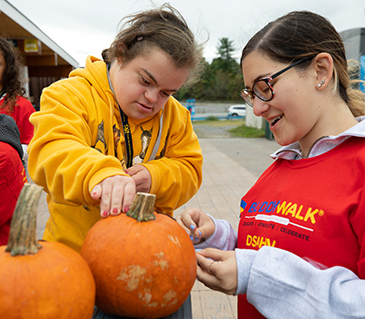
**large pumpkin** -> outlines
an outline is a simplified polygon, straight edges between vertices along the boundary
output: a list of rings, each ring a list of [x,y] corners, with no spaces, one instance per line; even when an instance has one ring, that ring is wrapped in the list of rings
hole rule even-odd
[[[36,238],[36,208],[42,188],[33,184],[25,184],[20,194],[12,220],[8,245],[0,247],[0,318],[13,319],[47,319],[52,318],[63,319],[90,319],[93,313],[95,298],[95,283],[88,265],[78,253],[65,245],[55,242],[38,242]]]
[[[96,305],[105,313],[122,316],[137,318],[159,318],[167,316],[177,311],[188,297],[196,278],[196,257],[193,245],[186,231],[172,218],[163,214],[154,213],[155,196],[151,194],[138,193],[128,213],[117,216],[110,216],[97,222],[89,231],[82,247],[81,254],[87,262],[94,276],[96,284]]]

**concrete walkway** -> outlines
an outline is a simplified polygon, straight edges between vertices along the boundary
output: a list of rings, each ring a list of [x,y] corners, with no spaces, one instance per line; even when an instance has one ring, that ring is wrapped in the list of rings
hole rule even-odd
[[[195,207],[217,218],[228,220],[236,230],[238,224],[240,199],[254,183],[258,177],[272,161],[269,155],[279,148],[275,141],[259,138],[248,139],[242,138],[200,138],[200,143],[204,154],[203,177],[203,183],[197,194],[185,205],[175,212],[175,217],[186,209]],[[236,297],[226,295],[222,293],[213,291],[197,281],[194,286],[192,292],[193,318],[198,319],[233,319],[237,318],[236,303]],[[42,196],[38,209],[38,220],[37,235],[41,239],[48,216],[48,212],[44,196]]]
[[[224,219],[228,221],[232,224],[233,228],[237,230],[240,209],[239,207],[241,198],[255,182],[259,175],[273,162],[269,155],[279,148],[275,141],[259,138],[250,139],[238,138],[208,139],[199,139],[203,152],[204,157],[203,172],[203,182],[201,187],[197,194],[185,205],[177,210],[174,215],[177,215],[186,209],[195,207],[219,219]],[[233,296],[228,296],[222,293],[210,290],[197,280],[192,291],[192,310],[194,319],[233,319],[237,318],[237,306],[236,302],[237,298]]]

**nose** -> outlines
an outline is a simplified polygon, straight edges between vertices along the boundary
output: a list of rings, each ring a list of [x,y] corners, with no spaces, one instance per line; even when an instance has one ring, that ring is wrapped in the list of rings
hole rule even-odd
[[[145,98],[150,102],[148,103],[154,103],[158,100],[158,96],[159,92],[156,88],[147,88],[144,93]]]
[[[253,102],[253,111],[256,116],[260,116],[262,117],[263,115],[269,108],[270,107],[268,103],[259,99],[260,98],[255,98]]]

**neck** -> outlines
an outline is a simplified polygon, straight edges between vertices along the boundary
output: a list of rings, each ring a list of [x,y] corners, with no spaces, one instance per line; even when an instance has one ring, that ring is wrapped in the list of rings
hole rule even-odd
[[[304,158],[308,157],[311,149],[316,143],[320,139],[327,136],[336,136],[356,125],[358,122],[351,112],[347,105],[348,104],[343,103],[343,105],[333,107],[331,116],[327,116],[323,119],[319,119],[316,124],[308,135],[299,141],[299,143],[302,149],[302,154]]]

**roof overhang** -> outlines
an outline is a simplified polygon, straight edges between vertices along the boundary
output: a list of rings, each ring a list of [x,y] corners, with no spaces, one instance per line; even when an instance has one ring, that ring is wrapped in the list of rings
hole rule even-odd
[[[74,59],[51,39],[40,29],[6,0],[0,0],[0,35],[5,36],[12,40],[22,54],[24,59],[23,64],[28,67],[29,76],[44,76],[67,77],[68,73],[73,69],[79,67],[78,62]]]

